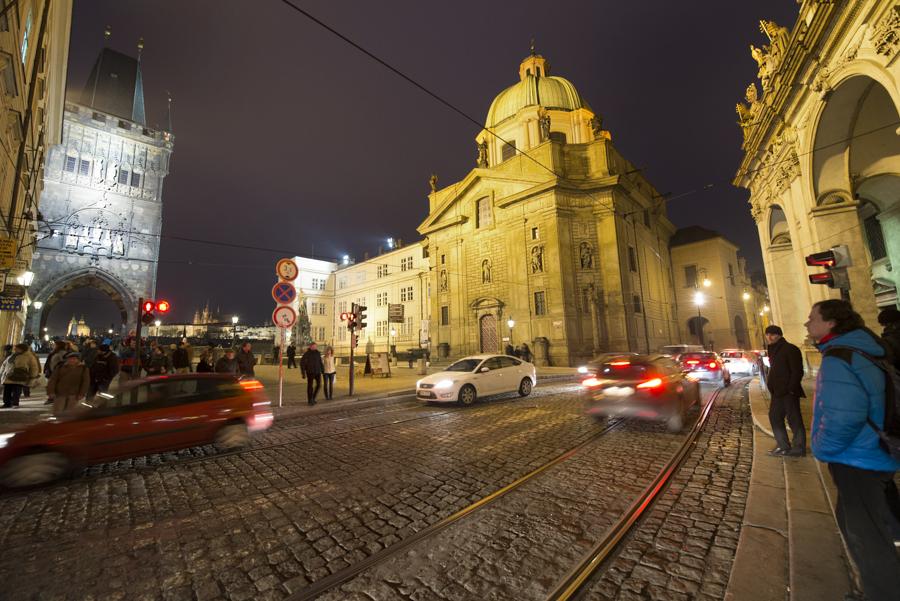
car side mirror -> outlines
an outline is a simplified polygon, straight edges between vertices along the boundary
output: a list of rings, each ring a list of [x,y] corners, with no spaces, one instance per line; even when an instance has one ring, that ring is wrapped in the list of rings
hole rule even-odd
[[[487,372],[491,370],[487,367],[484,367],[480,368],[481,369],[478,371],[482,373]]]

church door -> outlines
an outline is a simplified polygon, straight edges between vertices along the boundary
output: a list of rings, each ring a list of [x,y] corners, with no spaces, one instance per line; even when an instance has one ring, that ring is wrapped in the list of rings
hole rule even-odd
[[[485,314],[479,319],[480,327],[481,353],[495,353],[499,352],[499,346],[497,322],[496,316],[492,314]]]

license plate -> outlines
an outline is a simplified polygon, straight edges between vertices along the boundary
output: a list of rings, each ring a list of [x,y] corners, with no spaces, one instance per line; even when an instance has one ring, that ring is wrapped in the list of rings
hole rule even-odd
[[[634,387],[622,386],[612,386],[604,389],[603,391],[604,395],[612,397],[624,397],[633,395],[635,391]]]
[[[436,398],[436,396],[433,392],[427,391],[419,391],[417,395],[421,398]]]

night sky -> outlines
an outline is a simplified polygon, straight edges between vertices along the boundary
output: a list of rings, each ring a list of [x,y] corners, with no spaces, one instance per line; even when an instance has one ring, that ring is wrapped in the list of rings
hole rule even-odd
[[[388,235],[412,242],[427,211],[428,176],[435,171],[442,187],[463,177],[474,166],[476,126],[277,0],[198,0],[162,2],[75,0],[67,81],[70,98],[76,98],[103,43],[103,26],[112,25],[111,47],[135,55],[138,37],[144,36],[143,74],[149,126],[166,125],[166,92],[174,98],[175,157],[164,190],[164,219],[157,295],[172,300],[174,319],[186,320],[207,301],[225,315],[240,314],[242,323],[268,321],[273,303],[269,295],[275,259],[294,254],[332,259],[346,253],[361,259],[364,252],[375,253]],[[660,192],[678,195],[713,183],[713,188],[672,200],[668,217],[678,226],[697,224],[718,230],[741,247],[753,270],[761,267],[759,245],[744,191],[730,185],[743,153],[734,107],[757,72],[748,45],[765,43],[757,20],[770,19],[791,28],[798,8],[793,0],[650,2],[543,1],[442,3],[404,0],[387,3],[296,1],[299,5],[481,122],[494,96],[518,80],[518,67],[534,37],[537,51],[551,61],[551,74],[568,78],[597,113],[601,114],[617,148],[644,173]],[[51,317],[51,329],[75,312],[104,327],[115,318],[111,302],[96,302],[104,295],[81,289],[59,304]],[[189,238],[260,248],[252,250],[172,239]]]

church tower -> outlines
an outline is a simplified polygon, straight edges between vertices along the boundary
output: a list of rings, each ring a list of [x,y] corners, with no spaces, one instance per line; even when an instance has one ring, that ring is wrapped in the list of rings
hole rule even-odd
[[[144,44],[142,39],[138,42],[136,58],[104,46],[100,52],[77,101],[66,101],[61,144],[52,147],[46,158],[40,210],[53,233],[38,242],[34,258],[33,300],[44,302],[42,309],[31,313],[29,331],[40,331],[55,303],[70,291],[87,286],[106,292],[119,308],[124,329],[135,321],[138,297],[153,298],[155,294],[162,215],[162,192],[174,143],[172,132],[148,127],[145,107],[141,58]]]

